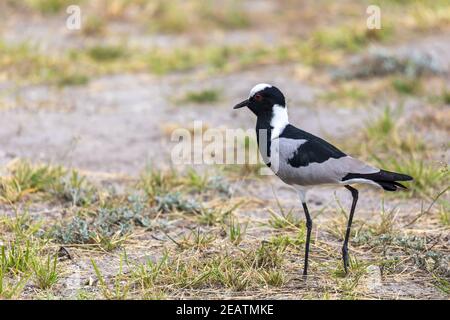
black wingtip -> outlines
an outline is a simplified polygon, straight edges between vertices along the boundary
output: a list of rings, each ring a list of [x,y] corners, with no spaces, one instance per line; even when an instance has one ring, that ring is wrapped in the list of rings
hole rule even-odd
[[[396,179],[396,180],[403,181],[412,181],[415,179],[411,176],[403,174],[398,174],[400,175],[404,178],[400,179]]]
[[[381,186],[384,190],[389,191],[396,191],[400,189],[404,190],[408,190],[408,188],[402,184],[396,181],[373,181],[375,182]]]
[[[395,181],[392,183],[396,186],[405,190],[408,190],[408,188],[402,184],[396,181]]]
[[[369,174],[348,173],[342,180],[342,181],[354,179],[359,178],[370,180],[376,183],[381,186],[384,190],[389,191],[396,191],[400,189],[405,190],[409,189],[398,181],[410,181],[414,179],[411,176],[404,174],[382,170],[378,171],[380,172]]]
[[[405,174],[381,170],[381,173],[384,175],[383,180],[400,181],[412,181],[413,179],[413,177]]]

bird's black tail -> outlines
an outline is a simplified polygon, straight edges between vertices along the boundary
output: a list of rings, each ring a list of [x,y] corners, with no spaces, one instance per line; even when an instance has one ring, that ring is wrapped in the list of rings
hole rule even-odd
[[[401,189],[406,189],[408,188],[397,181],[409,181],[414,179],[411,176],[403,174],[382,170],[378,171],[380,172],[369,174],[348,173],[343,179],[343,181],[351,179],[365,179],[370,180],[376,183],[381,186],[384,190],[389,191],[395,191],[400,188]]]

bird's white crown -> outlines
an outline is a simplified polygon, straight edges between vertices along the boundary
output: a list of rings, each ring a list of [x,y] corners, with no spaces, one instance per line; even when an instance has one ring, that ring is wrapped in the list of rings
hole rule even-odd
[[[251,89],[249,96],[249,98],[253,97],[256,93],[265,89],[265,88],[272,87],[272,85],[265,83],[261,83],[256,85]]]

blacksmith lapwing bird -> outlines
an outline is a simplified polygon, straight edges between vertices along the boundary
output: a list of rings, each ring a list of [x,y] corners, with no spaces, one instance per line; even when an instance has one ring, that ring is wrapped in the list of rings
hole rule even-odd
[[[307,233],[306,238],[303,275],[307,276],[309,250],[312,224],[312,220],[306,204],[306,193],[311,187],[319,185],[328,185],[343,186],[351,192],[352,202],[344,241],[342,249],[342,256],[345,273],[348,273],[348,244],[353,217],[358,198],[358,190],[351,185],[358,184],[366,184],[373,185],[388,191],[394,191],[407,188],[397,181],[408,181],[414,179],[408,175],[382,170],[349,156],[321,138],[304,131],[290,124],[284,94],[274,86],[262,83],[255,86],[251,89],[249,98],[236,105],[234,109],[247,107],[257,116],[256,132],[259,151],[265,164],[285,183],[291,186],[298,192],[306,218]]]

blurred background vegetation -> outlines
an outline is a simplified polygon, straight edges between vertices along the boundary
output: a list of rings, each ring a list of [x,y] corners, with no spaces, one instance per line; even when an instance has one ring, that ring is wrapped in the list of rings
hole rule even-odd
[[[91,78],[99,75],[124,72],[145,72],[164,74],[201,68],[206,72],[231,72],[262,65],[295,62],[322,68],[342,63],[344,55],[359,52],[372,43],[398,43],[421,33],[433,33],[448,27],[450,14],[447,1],[382,0],[378,1],[293,1],[246,1],[228,0],[224,1],[200,0],[181,1],[177,0],[160,1],[130,0],[93,1],[71,0],[32,0],[14,1],[6,0],[1,3],[3,27],[9,29],[0,44],[2,58],[0,66],[3,77],[35,83],[49,83],[59,85],[78,85],[87,83]],[[64,30],[65,9],[70,4],[79,4],[82,10],[82,28],[78,33]],[[368,30],[365,23],[365,10],[369,4],[379,4],[382,8],[382,30]]]

